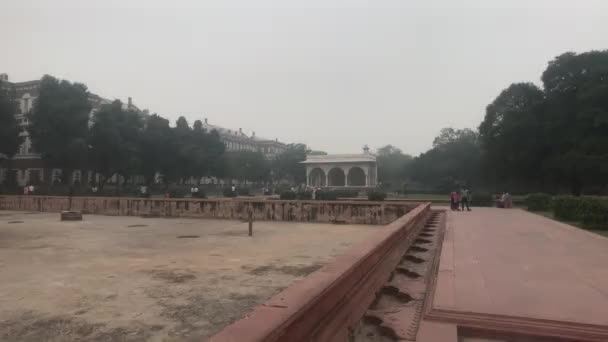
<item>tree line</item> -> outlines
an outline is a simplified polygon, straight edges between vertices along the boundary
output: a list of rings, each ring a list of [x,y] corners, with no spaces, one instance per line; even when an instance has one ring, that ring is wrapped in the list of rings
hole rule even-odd
[[[484,119],[476,130],[444,128],[434,140],[431,149],[415,157],[405,154],[395,146],[387,145],[377,150],[378,178],[386,190],[446,192],[464,185],[488,191],[533,192],[606,194],[608,175],[608,50],[579,53],[565,53],[553,59],[541,75],[542,87],[529,83],[514,83],[505,89],[486,107]],[[161,173],[165,182],[179,182],[190,177],[211,176],[219,178],[266,182],[284,180],[292,184],[301,184],[306,182],[305,169],[301,163],[311,151],[301,144],[290,145],[287,151],[272,160],[266,160],[260,152],[227,152],[217,132],[204,130],[200,121],[195,121],[191,127],[183,116],[172,127],[167,119],[155,114],[146,116],[128,109],[118,101],[102,107],[91,116],[91,107],[86,86],[45,76],[41,81],[40,94],[29,117],[29,130],[35,148],[52,168],[93,170],[108,179],[117,174],[123,176],[142,175],[149,184],[157,172]],[[8,88],[0,87],[0,152],[10,159],[16,152],[23,139],[19,126],[14,119],[15,104]]]
[[[506,89],[487,107],[485,117],[479,128],[480,140],[483,152],[484,168],[490,181],[520,184],[540,191],[553,192],[567,191],[579,196],[583,191],[591,193],[605,192],[608,177],[608,50],[577,54],[570,52],[561,55],[551,61],[541,77],[543,88],[530,83],[514,83]]]
[[[273,160],[266,159],[262,153],[257,151],[240,151],[228,152],[217,131],[206,131],[199,119],[190,125],[184,116],[180,116],[172,127],[169,120],[157,114],[149,114],[130,108],[117,100],[94,109],[86,86],[81,83],[73,83],[46,75],[41,79],[39,93],[32,110],[26,114],[28,121],[27,129],[35,151],[41,154],[49,173],[52,168],[62,169],[67,176],[74,170],[91,171],[101,176],[98,186],[102,187],[113,176],[118,175],[127,180],[139,175],[145,185],[153,183],[157,174],[162,175],[162,182],[166,184],[183,182],[188,179],[199,179],[205,176],[232,180],[266,182],[276,179],[285,179],[297,182],[305,181],[305,169],[299,162],[306,158],[306,146],[301,144],[289,145],[287,151]],[[10,87],[0,84],[0,151],[10,162],[23,142],[22,129],[15,118],[18,104]],[[66,176],[60,181],[69,182]],[[50,175],[45,175],[44,179],[50,179]]]
[[[541,76],[542,87],[529,83],[513,83],[505,89],[486,107],[484,118],[476,131],[470,129],[458,130],[449,128],[443,129],[430,150],[415,158],[408,168],[403,169],[404,177],[423,184],[430,189],[444,190],[464,184],[470,184],[492,191],[570,193],[577,195],[584,193],[595,194],[606,194],[608,179],[608,50],[579,53],[567,52],[551,60]]]

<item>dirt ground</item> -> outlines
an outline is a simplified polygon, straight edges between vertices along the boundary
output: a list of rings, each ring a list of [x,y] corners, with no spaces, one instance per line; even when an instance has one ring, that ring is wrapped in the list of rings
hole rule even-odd
[[[356,242],[360,241],[382,227],[376,226],[270,222],[254,222],[254,238],[247,237],[247,223],[237,221],[96,216],[87,214],[83,222],[61,222],[57,213],[31,213],[0,211],[0,341],[201,341],[235,320],[244,316],[252,307],[263,302],[293,282],[314,271]]]

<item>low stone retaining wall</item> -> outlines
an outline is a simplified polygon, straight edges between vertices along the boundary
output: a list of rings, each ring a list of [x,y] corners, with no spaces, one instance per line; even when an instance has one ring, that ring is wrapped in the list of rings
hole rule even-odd
[[[255,308],[251,314],[229,326],[210,339],[211,342],[263,341],[267,342],[290,341],[314,341],[319,342],[348,341],[350,332],[357,324],[375,298],[376,293],[386,281],[430,216],[430,202],[419,206],[378,232],[361,244],[354,247],[331,263],[291,286],[271,299],[266,303]]]
[[[325,201],[295,201],[233,198],[203,199],[128,198],[100,197],[76,197],[48,196],[0,196],[0,210],[20,210],[27,211],[60,212],[66,210],[79,210],[86,214],[134,216],[209,218],[222,219],[247,219],[250,211],[254,220],[312,222],[332,222],[350,224],[385,224],[394,221],[408,212],[417,205],[397,202]]]

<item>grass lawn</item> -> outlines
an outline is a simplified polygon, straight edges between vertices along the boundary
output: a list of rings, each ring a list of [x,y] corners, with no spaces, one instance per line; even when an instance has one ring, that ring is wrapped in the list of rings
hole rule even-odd
[[[603,236],[608,237],[608,230],[598,230],[588,229],[584,228],[580,222],[563,221],[555,218],[553,212],[549,211],[532,211],[532,212],[545,217],[558,221],[577,227],[586,230]]]
[[[397,198],[410,199],[415,200],[438,201],[445,202],[449,202],[449,193],[443,194],[425,194],[407,193],[409,194],[394,196]],[[518,202],[516,203],[523,202],[526,196],[521,195],[512,195],[513,202]],[[473,193],[473,199],[475,199],[475,193]]]
[[[436,201],[442,201],[449,202],[449,194],[441,195],[443,194],[407,194],[405,195],[400,195],[399,198],[410,199],[415,200]]]

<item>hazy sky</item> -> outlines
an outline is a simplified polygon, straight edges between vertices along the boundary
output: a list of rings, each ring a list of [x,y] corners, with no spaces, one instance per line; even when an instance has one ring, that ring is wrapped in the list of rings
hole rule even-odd
[[[255,132],[260,136],[291,142],[303,142],[314,148],[336,153],[359,152],[364,143],[374,148],[390,143],[411,154],[417,154],[429,148],[434,137],[442,127],[477,127],[483,117],[485,106],[511,82],[532,81],[539,84],[541,74],[549,60],[565,51],[583,51],[608,48],[608,1],[564,0],[433,0],[362,1],[312,0],[168,1],[102,0],[0,0],[0,72],[7,72],[12,82],[37,79],[46,74],[87,84],[91,91],[108,98],[133,98],[136,105],[174,120],[181,114],[191,120],[208,118],[210,123]]]

